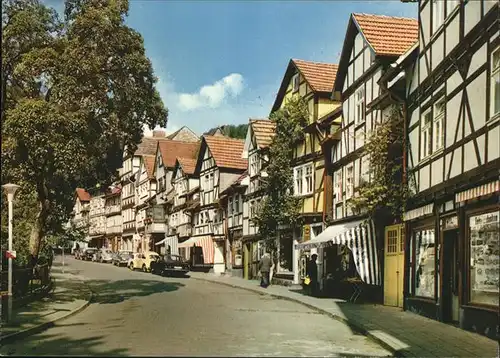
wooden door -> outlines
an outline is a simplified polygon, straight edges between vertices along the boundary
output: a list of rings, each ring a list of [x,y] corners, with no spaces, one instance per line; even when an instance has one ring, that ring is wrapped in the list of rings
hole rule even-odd
[[[403,307],[404,264],[404,225],[393,225],[385,228],[385,250],[384,254],[385,258],[384,265],[384,305],[399,307]]]

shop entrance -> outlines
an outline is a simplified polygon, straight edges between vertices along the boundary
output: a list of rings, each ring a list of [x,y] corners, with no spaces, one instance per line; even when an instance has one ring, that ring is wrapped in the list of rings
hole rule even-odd
[[[443,321],[450,323],[458,323],[459,319],[459,313],[460,307],[458,290],[459,274],[458,270],[459,266],[459,252],[458,248],[459,236],[458,229],[443,231],[443,248],[441,264],[442,270],[442,279]]]
[[[384,305],[398,307],[403,307],[404,253],[404,225],[393,225],[385,228],[385,254],[384,277]]]

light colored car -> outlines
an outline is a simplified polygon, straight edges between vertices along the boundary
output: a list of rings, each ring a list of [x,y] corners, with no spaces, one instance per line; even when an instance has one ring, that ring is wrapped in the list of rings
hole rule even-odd
[[[116,266],[126,266],[129,264],[129,260],[133,257],[133,253],[130,251],[121,251],[113,255],[112,264]]]
[[[109,263],[112,261],[112,257],[113,253],[110,249],[102,248],[98,250],[95,256],[95,260],[96,262],[105,263]]]
[[[151,268],[151,262],[156,260],[161,256],[157,253],[152,251],[146,251],[148,252],[140,253],[135,253],[132,258],[129,259],[128,267],[132,270],[138,269],[142,269],[143,272],[150,272]]]

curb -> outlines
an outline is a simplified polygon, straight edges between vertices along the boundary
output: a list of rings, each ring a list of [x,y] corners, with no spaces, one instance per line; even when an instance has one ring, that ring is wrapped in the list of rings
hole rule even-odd
[[[252,288],[244,287],[229,283],[198,277],[191,276],[191,278],[196,280],[213,283],[240,289],[256,293],[273,297],[278,299],[282,299],[300,304],[309,308],[317,312],[328,316],[347,325],[352,330],[369,338],[379,344],[392,353],[394,357],[405,357],[405,354],[400,350],[396,349],[382,339],[371,333],[362,326],[347,319],[302,301],[297,299],[267,292]]]
[[[89,298],[79,307],[63,316],[54,319],[50,321],[45,322],[33,327],[28,328],[21,331],[12,333],[6,336],[0,337],[0,344],[2,345],[11,343],[16,340],[22,338],[36,334],[55,326],[57,322],[61,321],[79,313],[89,306],[94,297],[93,291],[89,287]],[[83,283],[85,286],[87,284]]]

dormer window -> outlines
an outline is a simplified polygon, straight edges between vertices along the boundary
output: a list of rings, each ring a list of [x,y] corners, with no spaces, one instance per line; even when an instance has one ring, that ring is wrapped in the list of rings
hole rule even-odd
[[[299,75],[297,72],[292,78],[292,82],[293,92],[297,92],[299,89]]]

